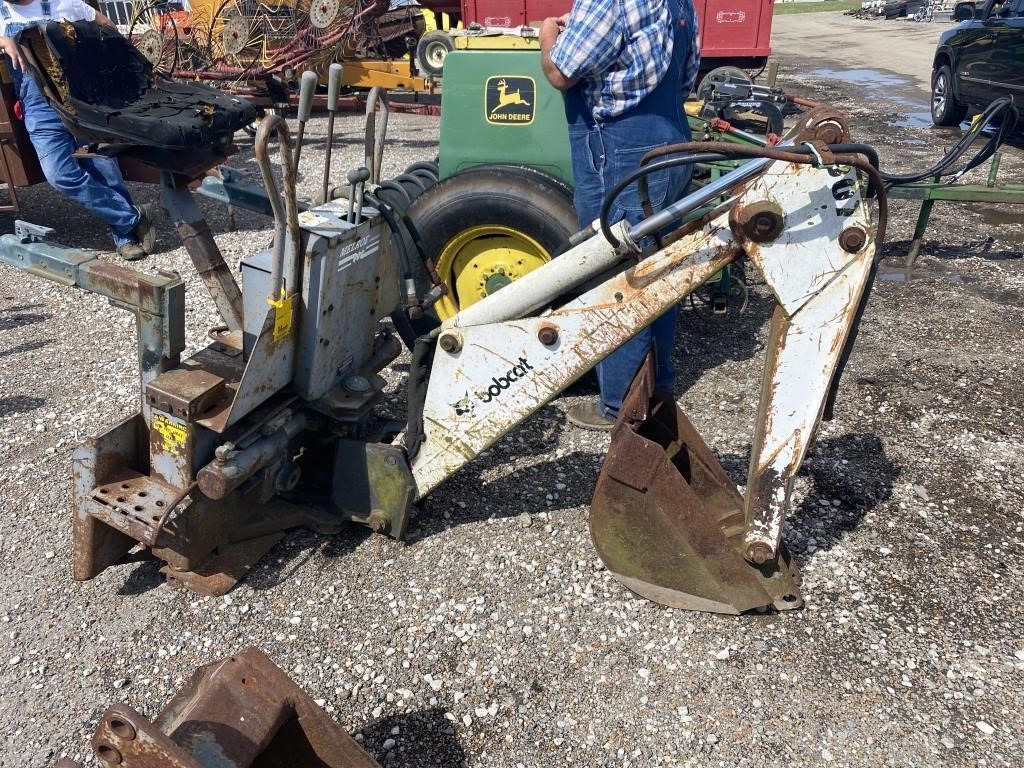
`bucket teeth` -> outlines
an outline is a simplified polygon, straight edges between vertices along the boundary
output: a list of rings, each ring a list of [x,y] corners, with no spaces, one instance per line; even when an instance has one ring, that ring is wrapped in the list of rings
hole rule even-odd
[[[631,590],[648,599],[671,607],[734,614],[757,610],[788,610],[802,606],[797,568],[783,546],[776,559],[758,567],[744,559],[741,549],[744,529],[743,499],[723,468],[668,392],[654,391],[653,361],[649,358],[633,382],[612,435],[611,444],[597,484],[591,508],[590,529],[597,552],[611,573]]]

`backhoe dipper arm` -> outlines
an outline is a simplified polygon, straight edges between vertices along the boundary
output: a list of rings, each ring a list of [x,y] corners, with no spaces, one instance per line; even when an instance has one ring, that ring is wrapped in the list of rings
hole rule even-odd
[[[599,235],[588,240],[447,321],[441,329],[423,409],[425,438],[411,460],[420,498],[557,395],[596,364],[737,257],[744,248],[761,269],[781,307],[775,320],[751,478],[747,517],[756,553],[778,541],[788,484],[797,469],[816,426],[828,385],[867,279],[873,249],[869,241],[870,216],[861,198],[856,173],[775,162],[693,231],[566,304],[533,317],[523,317],[620,262],[623,256]],[[841,247],[852,227],[862,234],[860,249],[854,254]]]
[[[758,244],[740,231],[747,255],[758,268],[778,302],[772,318],[748,478],[745,506],[746,524],[743,555],[755,565],[776,559],[792,481],[814,437],[832,379],[852,327],[861,298],[868,284],[875,249],[866,212],[850,176],[826,176],[826,183],[809,194],[795,185],[773,183],[781,169],[777,164],[748,188],[747,195],[759,196],[783,214],[785,236]],[[834,237],[817,237],[815,221],[833,218],[841,229]],[[805,167],[795,172],[820,176],[829,172]],[[739,204],[733,213],[735,217],[745,215]]]

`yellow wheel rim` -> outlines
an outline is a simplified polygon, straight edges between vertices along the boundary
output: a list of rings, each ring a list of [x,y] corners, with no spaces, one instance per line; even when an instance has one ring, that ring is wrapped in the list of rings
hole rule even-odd
[[[551,257],[547,250],[534,239],[516,229],[498,225],[482,225],[465,229],[448,242],[439,256],[437,270],[440,277],[449,288],[449,292],[438,301],[435,306],[438,316],[443,320],[453,316],[462,308],[468,307],[549,261]]]

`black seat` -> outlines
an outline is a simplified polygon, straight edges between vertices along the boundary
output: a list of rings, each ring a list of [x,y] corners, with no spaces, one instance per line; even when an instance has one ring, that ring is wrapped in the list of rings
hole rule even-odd
[[[28,72],[75,136],[82,142],[127,145],[158,149],[152,156],[163,158],[179,155],[181,150],[206,150],[226,155],[234,132],[256,120],[257,110],[251,103],[200,83],[179,83],[155,71],[150,61],[115,29],[92,22],[75,22],[52,22],[27,28],[17,35],[18,48],[31,54],[23,57]],[[145,152],[136,153],[144,161]]]

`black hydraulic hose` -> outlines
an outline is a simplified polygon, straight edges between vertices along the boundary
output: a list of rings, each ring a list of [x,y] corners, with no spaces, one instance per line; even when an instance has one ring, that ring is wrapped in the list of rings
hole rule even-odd
[[[392,207],[382,200],[370,193],[365,195],[365,199],[370,202],[373,206],[379,210],[381,214],[398,244],[401,261],[407,272],[411,269],[411,260],[407,245],[401,231],[398,221],[395,217]]]
[[[619,244],[618,239],[612,234],[608,217],[612,207],[625,188],[635,181],[638,186],[638,194],[641,204],[646,205],[650,203],[647,191],[646,177],[652,173],[674,167],[699,163],[767,157],[783,162],[806,162],[805,158],[812,156],[812,149],[804,145],[787,145],[783,147],[747,147],[740,145],[719,151],[693,151],[687,148],[694,143],[667,146],[650,152],[644,159],[659,158],[656,162],[644,162],[610,191],[601,203],[600,222],[602,234],[616,248]],[[868,145],[830,145],[829,150],[834,154],[857,154],[866,156],[871,166],[877,170],[878,159],[877,152]],[[876,174],[868,174],[873,184],[880,183],[881,177]],[[708,146],[709,142],[695,143],[697,147]],[[874,190],[869,186],[868,197],[874,197]]]
[[[907,174],[896,174],[882,173],[882,177],[890,186],[896,184],[908,184],[944,176],[960,176],[977,167],[989,159],[1014,129],[1019,118],[1019,112],[1011,99],[1003,97],[994,101],[977,117],[968,130],[934,166],[924,171]],[[955,171],[949,171],[950,167],[965,154],[982,130],[991,124],[994,119],[1002,115],[998,130],[992,135],[980,151],[961,168]]]
[[[979,134],[986,127],[998,116],[1002,114],[998,128],[983,148],[960,170],[951,175],[958,178],[987,161],[1014,131],[1019,120],[1019,108],[1011,101],[1007,100],[1003,106],[995,108],[990,104],[991,114],[985,119],[977,121]],[[997,105],[999,100],[992,104]]]
[[[602,203],[599,218],[602,232],[607,241],[617,248],[619,240],[612,234],[608,217],[612,207],[625,189],[631,184],[645,178],[649,174],[657,171],[684,165],[690,165],[703,162],[709,162],[732,159],[722,153],[696,153],[678,157],[673,157],[646,165],[641,166],[616,185],[605,197]],[[646,198],[646,189],[641,190],[638,185],[638,193],[642,193]]]
[[[433,285],[445,291],[447,290],[436,271],[436,267],[431,259],[427,255],[418,231],[415,225],[409,216],[407,210],[391,204],[375,196],[374,198],[396,215],[398,223],[403,227],[408,234],[424,268],[427,272]],[[412,264],[406,242],[399,232],[397,236],[400,242],[403,255],[406,259],[406,264]]]
[[[1010,99],[999,99],[991,104],[975,121],[970,128],[936,165],[926,171],[902,175],[885,173],[880,170],[878,154],[872,146],[864,144],[832,144],[827,148],[839,165],[853,165],[869,177],[868,197],[877,197],[879,219],[875,234],[875,250],[866,283],[828,389],[822,416],[825,421],[832,419],[841,378],[851,355],[878,271],[887,225],[888,212],[887,189],[895,184],[907,184],[942,176],[958,178],[988,160],[1014,129],[1019,118],[1019,111]],[[814,151],[810,146],[799,145],[782,148],[754,147],[737,150],[705,151],[711,143],[692,143],[669,146],[648,153],[637,169],[611,190],[602,202],[600,221],[601,230],[606,239],[616,247],[620,243],[611,233],[608,216],[617,198],[630,183],[637,182],[639,199],[647,211],[651,210],[646,181],[648,174],[682,165],[742,158],[772,157],[780,161],[805,162]],[[998,116],[1002,116],[999,127],[982,148],[958,170],[949,170],[967,151],[979,134]],[[649,163],[652,159],[666,156],[665,160]],[[687,151],[693,154],[673,157]]]
[[[855,143],[843,144],[829,145],[829,150],[836,154],[857,154],[865,156],[874,168],[879,169],[880,165],[879,156],[876,149],[871,144]],[[799,147],[801,149],[809,151],[806,147]],[[799,149],[794,146],[794,150]]]
[[[891,174],[879,170],[877,174],[869,174],[873,185],[884,183],[888,186],[913,183],[937,177],[949,176],[958,178],[987,161],[1013,131],[1019,119],[1019,111],[1011,99],[1005,97],[993,101],[975,120],[968,130],[937,164],[924,171],[907,174]],[[617,247],[619,241],[611,233],[608,214],[618,197],[628,185],[636,181],[641,205],[649,206],[646,177],[651,173],[681,165],[762,156],[758,149],[770,149],[753,147],[713,153],[698,152],[674,159],[672,155],[690,151],[687,147],[696,146],[691,143],[668,146],[647,154],[639,168],[609,192],[602,203],[600,219],[602,233],[609,242]],[[965,154],[981,132],[1001,115],[1000,126],[981,149],[959,170],[949,171],[950,167]],[[876,170],[881,166],[877,152],[870,144],[839,144],[828,147],[833,154],[857,154],[865,156]],[[785,146],[786,153],[804,155],[812,154],[811,148],[804,145]],[[647,163],[651,158],[669,156],[669,160]],[[869,185],[868,197],[875,197],[875,190]]]

